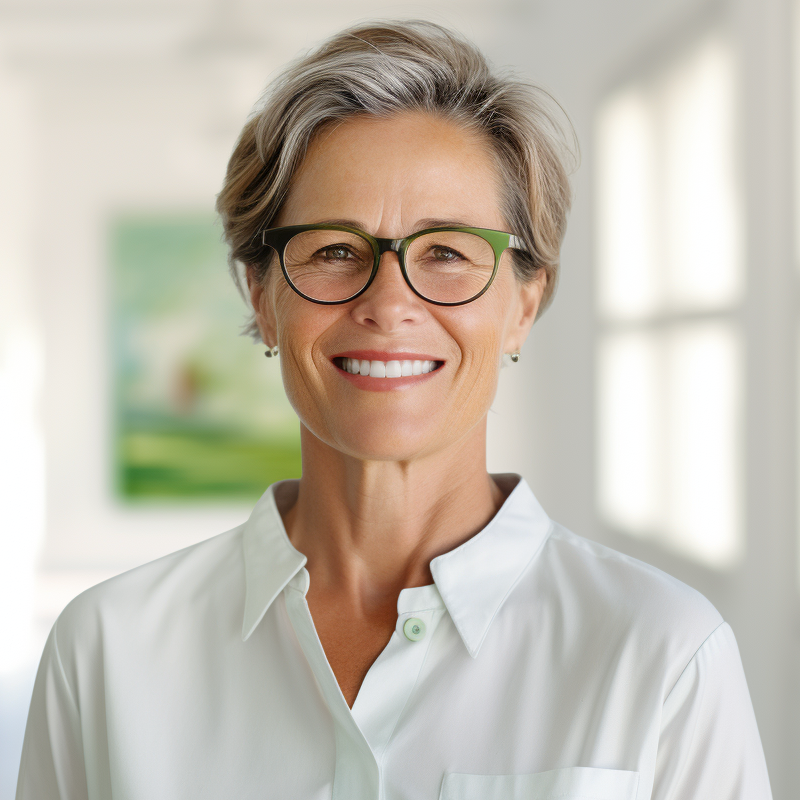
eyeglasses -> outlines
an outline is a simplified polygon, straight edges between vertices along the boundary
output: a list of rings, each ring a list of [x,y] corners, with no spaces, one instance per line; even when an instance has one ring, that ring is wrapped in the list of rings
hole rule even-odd
[[[366,291],[376,276],[382,254],[390,250],[397,253],[403,277],[413,292],[421,298],[436,305],[453,306],[468,303],[480,297],[490,286],[497,272],[501,256],[508,247],[527,251],[519,237],[505,232],[472,227],[439,227],[422,230],[401,239],[376,238],[356,228],[323,224],[310,224],[274,228],[262,231],[262,244],[271,248],[278,254],[282,271],[291,288],[306,300],[321,304],[341,304],[354,299]]]

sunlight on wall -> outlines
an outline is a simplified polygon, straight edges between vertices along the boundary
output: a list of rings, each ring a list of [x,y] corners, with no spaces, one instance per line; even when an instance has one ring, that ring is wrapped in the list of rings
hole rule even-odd
[[[662,68],[612,93],[598,114],[597,137],[598,307],[602,329],[598,344],[598,504],[606,522],[630,534],[655,539],[667,547],[711,567],[724,568],[738,560],[742,550],[740,493],[742,356],[733,314],[742,291],[742,215],[735,156],[735,64],[725,40],[712,34]]]
[[[598,262],[598,301],[603,314],[617,318],[638,317],[657,310],[659,296],[659,266],[655,244],[657,237],[658,212],[655,188],[657,183],[656,120],[651,110],[647,93],[639,89],[632,89],[621,93],[610,100],[602,113],[598,133],[598,192],[597,207],[599,255]]]
[[[713,566],[724,567],[734,562],[740,554],[741,538],[738,524],[741,518],[739,469],[741,461],[739,390],[742,382],[739,342],[728,324],[711,322],[677,327],[668,334],[666,345],[666,372],[669,395],[665,404],[669,416],[665,423],[667,434],[666,452],[668,480],[667,527],[671,541],[681,551]]]
[[[728,324],[712,322],[683,326],[665,332],[630,332],[611,334],[601,339],[598,355],[598,411],[601,460],[598,491],[603,513],[611,522],[632,534],[654,537],[682,553],[711,566],[724,567],[739,557],[740,484],[739,389],[742,379],[738,344]]]
[[[611,335],[600,341],[597,363],[600,378],[598,395],[600,450],[603,455],[602,468],[598,474],[599,490],[605,514],[626,529],[649,531],[656,529],[662,516],[663,493],[659,491],[663,483],[660,455],[662,451],[663,413],[659,403],[662,399],[659,342],[653,334],[636,332]]]
[[[735,167],[735,111],[734,102],[735,72],[732,54],[723,41],[712,37],[669,73],[659,89],[663,130],[663,191],[666,234],[663,239],[666,261],[667,300],[674,308],[689,309],[720,308],[738,301],[742,288],[742,248],[738,233],[743,229]]]
[[[722,40],[713,36],[669,68],[612,94],[599,112],[597,131],[598,163],[598,300],[601,313],[609,318],[640,318],[658,311],[719,309],[738,301],[742,288],[741,206],[735,166],[735,71],[732,55]]]

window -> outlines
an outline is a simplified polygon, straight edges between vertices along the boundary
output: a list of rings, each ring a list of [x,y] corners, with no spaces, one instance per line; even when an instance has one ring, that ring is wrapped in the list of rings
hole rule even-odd
[[[725,568],[736,561],[742,549],[741,432],[743,366],[739,311],[743,287],[742,211],[736,152],[735,64],[729,44],[721,34],[713,32],[610,93],[599,110],[596,129],[597,179],[597,309],[599,324],[597,363],[597,500],[601,516],[610,527],[634,536],[648,538],[709,567]]]

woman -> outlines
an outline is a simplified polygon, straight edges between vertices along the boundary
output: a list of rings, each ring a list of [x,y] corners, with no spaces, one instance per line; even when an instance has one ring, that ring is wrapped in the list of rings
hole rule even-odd
[[[243,526],[103,583],[76,598],[59,617],[44,651],[26,733],[18,798],[399,798],[642,800],[646,798],[769,798],[765,763],[735,640],[716,610],[698,593],[651,567],[580,538],[549,519],[522,478],[485,472],[486,419],[505,354],[515,361],[538,313],[552,298],[569,197],[558,130],[540,94],[517,81],[492,75],[475,48],[439,26],[423,23],[372,24],[346,31],[290,67],[249,120],[234,151],[218,202],[234,266],[243,265],[256,335],[279,358],[286,392],[301,421],[303,478],[271,485]]]

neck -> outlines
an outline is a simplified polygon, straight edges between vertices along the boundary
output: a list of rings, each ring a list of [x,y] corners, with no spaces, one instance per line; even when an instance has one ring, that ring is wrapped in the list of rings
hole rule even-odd
[[[502,505],[505,496],[485,470],[486,427],[485,420],[470,435],[445,451],[414,461],[364,461],[335,450],[302,427],[303,476],[296,486],[296,498],[279,499],[282,515],[291,543],[306,556],[313,593],[345,597],[366,610],[372,605],[392,605],[403,588],[431,584],[430,560],[458,546],[483,528]]]

